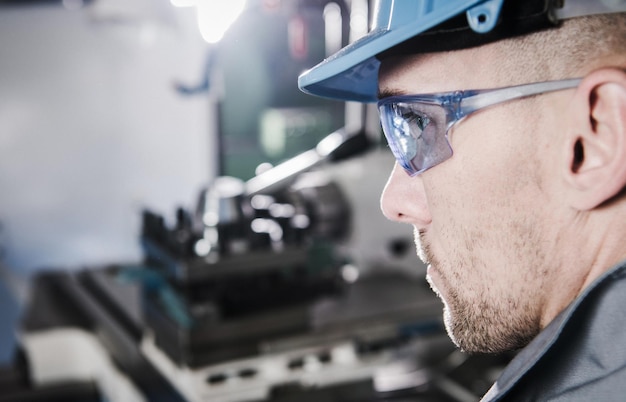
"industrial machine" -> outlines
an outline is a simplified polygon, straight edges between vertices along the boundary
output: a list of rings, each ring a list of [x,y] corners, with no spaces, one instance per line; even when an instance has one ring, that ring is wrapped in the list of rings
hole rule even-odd
[[[302,36],[303,29],[324,33],[323,23],[334,11],[342,15],[340,46],[346,43],[349,26],[346,13],[360,2],[309,0],[282,3],[290,13],[284,21],[275,13],[267,17],[272,28],[290,25],[288,39],[279,31],[275,38],[262,38],[269,48],[250,55],[239,50],[259,47],[258,42],[247,43],[240,37],[225,38],[220,51],[226,96],[219,102],[221,174],[201,190],[194,209],[178,208],[173,216],[146,207],[141,216],[142,261],[93,267],[74,272],[58,269],[46,270],[33,279],[32,296],[17,336],[20,344],[13,366],[0,369],[0,401],[156,401],[221,402],[476,401],[488,389],[508,357],[468,356],[458,351],[446,335],[442,321],[442,306],[425,281],[423,268],[414,255],[410,230],[390,231],[392,224],[380,216],[376,200],[393,159],[379,144],[378,122],[364,106],[328,104],[297,92],[296,74],[324,56],[324,44],[312,36]],[[269,73],[269,77],[229,73],[250,67],[246,55]],[[280,163],[251,177],[248,167],[265,158]],[[189,94],[211,87],[212,82],[179,91]],[[246,29],[259,15],[252,15],[241,26]],[[290,63],[277,58],[290,53]],[[282,2],[264,1],[269,8]],[[229,93],[228,83],[237,87]]]

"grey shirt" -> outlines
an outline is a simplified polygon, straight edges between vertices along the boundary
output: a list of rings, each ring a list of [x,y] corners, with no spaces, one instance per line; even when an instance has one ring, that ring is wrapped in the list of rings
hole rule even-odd
[[[529,344],[509,363],[496,382],[480,402],[511,401],[583,401],[587,402],[626,401],[626,261],[610,270],[592,284],[569,306],[562,312]]]

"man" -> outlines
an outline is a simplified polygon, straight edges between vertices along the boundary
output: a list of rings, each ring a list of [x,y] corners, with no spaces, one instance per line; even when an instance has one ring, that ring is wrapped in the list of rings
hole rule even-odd
[[[375,24],[370,34],[300,76],[299,85],[305,92],[328,97],[366,102],[377,101],[383,130],[397,161],[382,196],[382,212],[390,219],[413,225],[418,254],[428,265],[427,279],[444,304],[444,320],[451,339],[464,351],[494,353],[523,348],[482,400],[626,401],[626,112],[626,1],[536,0],[495,0],[380,1],[375,6]]]

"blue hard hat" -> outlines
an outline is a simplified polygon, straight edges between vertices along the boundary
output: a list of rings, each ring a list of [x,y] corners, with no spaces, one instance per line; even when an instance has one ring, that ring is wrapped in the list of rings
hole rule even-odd
[[[626,0],[430,0],[377,0],[374,7],[372,28],[368,34],[337,52],[314,67],[299,76],[298,85],[302,91],[318,96],[342,100],[365,102],[377,102],[379,60],[386,55],[455,50],[476,46],[502,39],[556,26],[563,19],[585,15],[626,11]]]

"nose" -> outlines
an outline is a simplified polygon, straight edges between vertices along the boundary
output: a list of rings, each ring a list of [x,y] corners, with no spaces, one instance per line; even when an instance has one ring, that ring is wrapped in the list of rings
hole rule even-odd
[[[403,168],[396,163],[392,171],[381,196],[381,208],[383,213],[388,219],[399,222],[412,224],[419,229],[423,229],[431,222],[431,218],[424,187],[423,181],[421,175],[411,177],[405,172]]]

